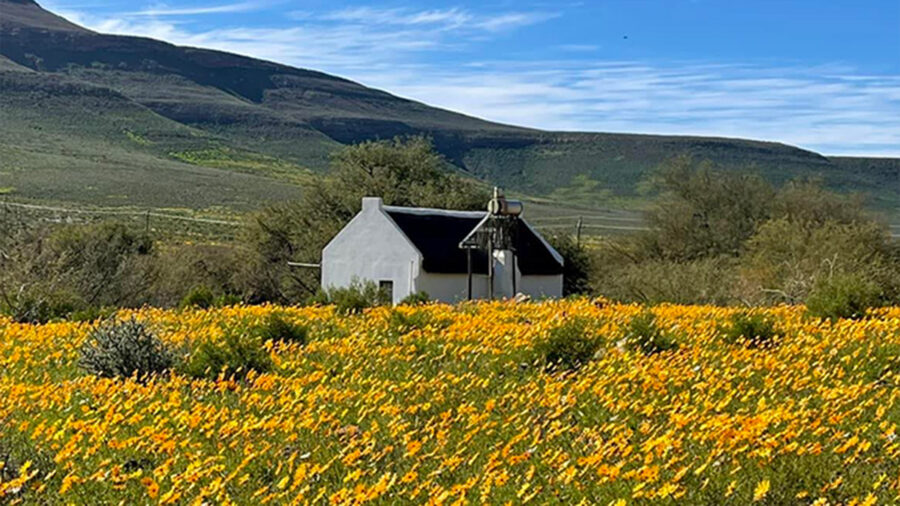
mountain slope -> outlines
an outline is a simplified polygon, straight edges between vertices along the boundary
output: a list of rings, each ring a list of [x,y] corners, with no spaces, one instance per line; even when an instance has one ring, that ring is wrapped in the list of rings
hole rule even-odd
[[[0,0],[0,107],[6,119],[0,130],[0,187],[15,187],[23,196],[77,200],[132,203],[141,190],[129,181],[152,182],[157,188],[139,202],[196,207],[217,201],[207,176],[222,179],[227,205],[251,206],[262,200],[288,198],[297,194],[287,183],[304,176],[303,166],[319,171],[327,165],[328,154],[344,143],[418,133],[428,134],[452,163],[473,175],[522,192],[582,203],[636,196],[639,181],[663,160],[683,152],[735,168],[753,164],[775,182],[800,176],[820,176],[835,188],[870,193],[879,207],[894,210],[899,204],[895,189],[900,185],[895,162],[834,159],[783,144],[735,139],[539,131],[494,123],[432,107],[333,76],[217,51],[180,47],[151,39],[100,34],[77,26],[41,8],[30,0]],[[233,193],[242,183],[247,191],[245,198]],[[84,187],[105,188],[84,194]],[[190,189],[192,177],[199,178],[195,189]]]

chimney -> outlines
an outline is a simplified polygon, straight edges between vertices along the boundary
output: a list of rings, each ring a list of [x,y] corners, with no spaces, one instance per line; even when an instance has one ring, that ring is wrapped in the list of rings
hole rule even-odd
[[[362,200],[362,211],[381,210],[383,205],[383,200],[379,197],[364,197]]]

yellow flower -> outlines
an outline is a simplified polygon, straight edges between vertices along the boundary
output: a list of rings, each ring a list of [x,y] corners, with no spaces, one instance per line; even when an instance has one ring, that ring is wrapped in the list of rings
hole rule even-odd
[[[153,478],[149,477],[145,477],[141,479],[141,483],[145,488],[147,493],[150,498],[154,499],[158,496],[159,492],[159,486]]]
[[[770,489],[770,480],[766,479],[759,482],[756,486],[754,490],[753,497],[753,501],[759,501],[766,497],[767,494]]]

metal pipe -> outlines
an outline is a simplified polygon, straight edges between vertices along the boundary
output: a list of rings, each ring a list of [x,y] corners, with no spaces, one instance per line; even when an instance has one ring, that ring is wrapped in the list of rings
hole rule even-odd
[[[472,248],[467,248],[467,300],[471,301],[473,296],[472,291],[473,265],[472,267]]]
[[[488,286],[488,299],[493,301],[494,295],[494,267],[493,263],[494,261],[493,236],[488,241]],[[493,230],[491,233],[493,234]]]
[[[311,263],[291,262],[287,262],[287,265],[291,267],[314,268],[321,268],[321,264]]]
[[[517,296],[517,281],[516,277],[517,271],[517,257],[515,251],[511,251],[512,259],[512,263],[511,261],[512,267],[512,296],[515,297]]]

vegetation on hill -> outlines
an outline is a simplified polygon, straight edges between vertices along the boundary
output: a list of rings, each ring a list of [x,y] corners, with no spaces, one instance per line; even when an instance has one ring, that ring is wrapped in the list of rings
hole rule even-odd
[[[104,35],[77,27],[29,2],[0,1],[0,115],[0,188],[14,188],[18,198],[114,205],[136,205],[201,209],[218,204],[240,209],[259,207],[260,203],[295,199],[307,170],[326,172],[330,154],[346,144],[411,135],[428,135],[448,162],[473,177],[536,197],[550,197],[565,204],[617,207],[644,200],[639,184],[663,161],[679,153],[713,161],[724,170],[740,170],[753,163],[760,175],[776,185],[800,177],[819,176],[831,190],[866,192],[876,208],[897,215],[900,201],[895,190],[900,181],[898,160],[831,158],[783,144],[737,139],[538,131],[493,123],[424,105],[333,76],[221,52],[179,47],[143,38]]]

